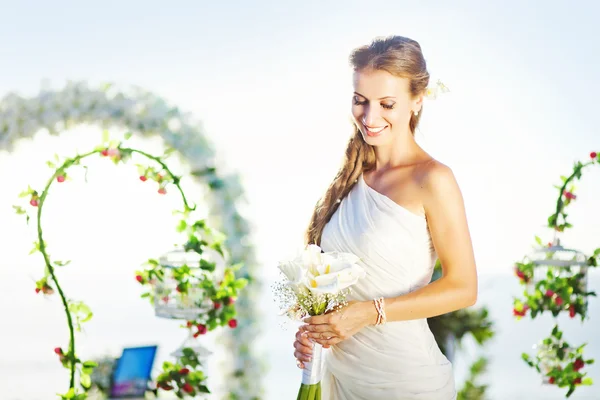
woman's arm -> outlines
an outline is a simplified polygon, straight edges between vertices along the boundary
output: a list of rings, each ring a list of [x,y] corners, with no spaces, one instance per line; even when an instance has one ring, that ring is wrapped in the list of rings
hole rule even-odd
[[[443,276],[431,284],[407,294],[384,300],[387,321],[400,321],[433,317],[473,305],[477,298],[477,275],[471,239],[466,217],[463,197],[452,170],[443,164],[436,162],[430,164],[422,183],[423,195],[423,202],[433,243],[442,266]],[[324,345],[334,344],[352,335],[365,326],[374,324],[377,318],[377,312],[372,301],[354,302],[339,312],[309,318],[304,321],[308,323],[304,329],[314,334],[308,334]]]

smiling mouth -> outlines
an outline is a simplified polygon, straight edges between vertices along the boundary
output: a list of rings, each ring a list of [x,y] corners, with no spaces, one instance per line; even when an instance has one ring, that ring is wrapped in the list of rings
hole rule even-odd
[[[369,127],[363,124],[364,127],[366,131],[367,136],[374,137],[374,136],[378,136],[388,127],[387,125],[382,127]]]

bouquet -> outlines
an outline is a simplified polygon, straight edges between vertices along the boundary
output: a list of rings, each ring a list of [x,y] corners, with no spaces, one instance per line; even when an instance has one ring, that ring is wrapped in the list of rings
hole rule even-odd
[[[306,247],[302,253],[292,260],[279,262],[278,267],[286,279],[277,286],[281,302],[280,306],[284,309],[287,316],[294,320],[301,320],[306,317],[320,315],[339,309],[346,304],[346,297],[349,292],[349,288],[366,275],[364,269],[357,264],[359,258],[351,253],[333,252],[323,252],[319,246],[312,244]],[[311,362],[305,362],[301,386],[297,395],[297,400],[321,400],[321,381],[323,377],[323,367],[322,346],[315,342]]]

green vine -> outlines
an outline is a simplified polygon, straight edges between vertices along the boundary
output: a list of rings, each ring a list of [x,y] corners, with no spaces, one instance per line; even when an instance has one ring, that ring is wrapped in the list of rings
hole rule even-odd
[[[574,270],[568,264],[564,267],[548,266],[544,278],[536,277],[535,271],[536,266],[532,260],[526,259],[515,264],[515,273],[520,283],[526,287],[522,299],[515,298],[513,302],[513,314],[518,320],[528,315],[533,319],[547,311],[556,317],[562,312],[568,312],[571,319],[580,314],[582,322],[588,317],[587,312],[588,297],[597,295],[592,291],[586,291],[587,268],[596,267],[600,264],[600,247],[582,262],[585,267]],[[573,349],[563,338],[563,334],[556,324],[550,336],[542,341],[534,358],[523,352],[522,357],[525,362],[544,376],[545,382],[556,385],[561,388],[568,387],[566,396],[570,397],[578,385],[589,385],[593,383],[591,378],[586,378],[586,373],[579,372],[584,366],[594,363],[593,359],[584,360],[583,351],[585,344]],[[596,152],[590,152],[590,161],[584,163],[579,161],[575,163],[572,173],[568,176],[561,176],[562,184],[554,186],[559,190],[555,213],[548,217],[548,227],[553,229],[555,234],[573,226],[567,220],[566,207],[576,200],[574,181],[581,178],[583,169],[591,165],[600,165],[600,155]],[[545,245],[540,237],[535,237],[537,249],[544,249],[548,259],[552,259],[556,253],[562,250],[556,240]],[[572,260],[565,263],[574,262],[578,260]]]
[[[55,267],[68,265],[71,261],[52,261],[43,237],[42,214],[50,188],[54,182],[62,183],[66,181],[68,169],[90,156],[97,154],[112,160],[116,164],[129,160],[133,154],[138,154],[158,164],[159,168],[138,165],[140,181],[154,180],[158,185],[158,193],[164,195],[169,184],[176,187],[183,201],[183,211],[178,211],[183,217],[179,222],[177,231],[186,233],[188,238],[184,248],[186,252],[193,252],[201,256],[209,247],[225,258],[224,235],[209,228],[204,220],[188,221],[195,208],[190,205],[180,184],[181,177],[175,175],[163,160],[169,155],[170,149],[162,156],[155,156],[138,149],[122,146],[122,141],[111,140],[105,130],[102,144],[91,151],[65,159],[59,166],[59,157],[55,155],[55,161],[48,161],[48,166],[55,170],[41,193],[29,187],[19,197],[29,199],[29,205],[37,209],[37,239],[30,254],[40,251],[45,263],[45,276],[36,282],[36,292],[51,295],[57,291],[65,311],[69,332],[69,343],[67,352],[58,347],[54,350],[63,366],[70,370],[69,390],[59,396],[66,400],[85,400],[91,385],[91,375],[98,364],[93,361],[82,361],[76,354],[75,330],[81,331],[81,324],[89,321],[93,315],[89,307],[81,302],[69,301],[57,277]],[[216,264],[201,258],[198,266],[184,265],[174,268],[162,265],[155,258],[147,261],[148,270],[136,272],[136,279],[143,285],[149,284],[152,288],[165,279],[165,270],[170,272],[169,278],[175,280],[180,296],[186,296],[194,284],[214,303],[212,309],[198,316],[197,328],[201,326],[200,321],[208,326],[204,332],[226,324],[235,329],[236,325],[234,301],[239,291],[246,286],[248,280],[234,277],[241,265],[225,267],[223,280],[216,285],[210,274],[216,270]],[[210,393],[204,382],[206,378],[203,371],[193,371],[202,365],[192,349],[184,348],[182,357],[177,364],[165,362],[156,389],[169,390],[177,389],[177,397],[194,396],[198,393]],[[13,206],[17,214],[25,215],[29,224],[30,217],[26,207]],[[79,377],[80,392],[76,386],[76,371]],[[151,291],[142,295],[155,300]],[[186,328],[191,328],[191,321],[187,321]],[[182,385],[176,386],[176,378]],[[125,140],[132,136],[128,133]]]

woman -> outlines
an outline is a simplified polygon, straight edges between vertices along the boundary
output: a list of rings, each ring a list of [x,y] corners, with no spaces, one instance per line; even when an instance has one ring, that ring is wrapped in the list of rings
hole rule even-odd
[[[415,141],[414,133],[422,114],[422,102],[430,78],[419,43],[404,37],[395,36],[377,40],[354,51],[350,58],[354,71],[354,93],[351,107],[356,130],[347,147],[345,162],[314,211],[307,233],[307,242],[319,244],[323,250],[351,252],[359,256],[368,275],[353,287],[349,304],[340,311],[309,318],[296,334],[295,356],[301,369],[310,360],[312,340],[332,349],[326,356],[327,373],[323,385],[324,400],[422,399],[433,400],[450,400],[456,397],[452,365],[441,352],[425,319],[473,305],[477,296],[477,277],[473,251],[462,195],[451,169],[426,153]],[[443,267],[443,276],[429,285],[437,257]]]

